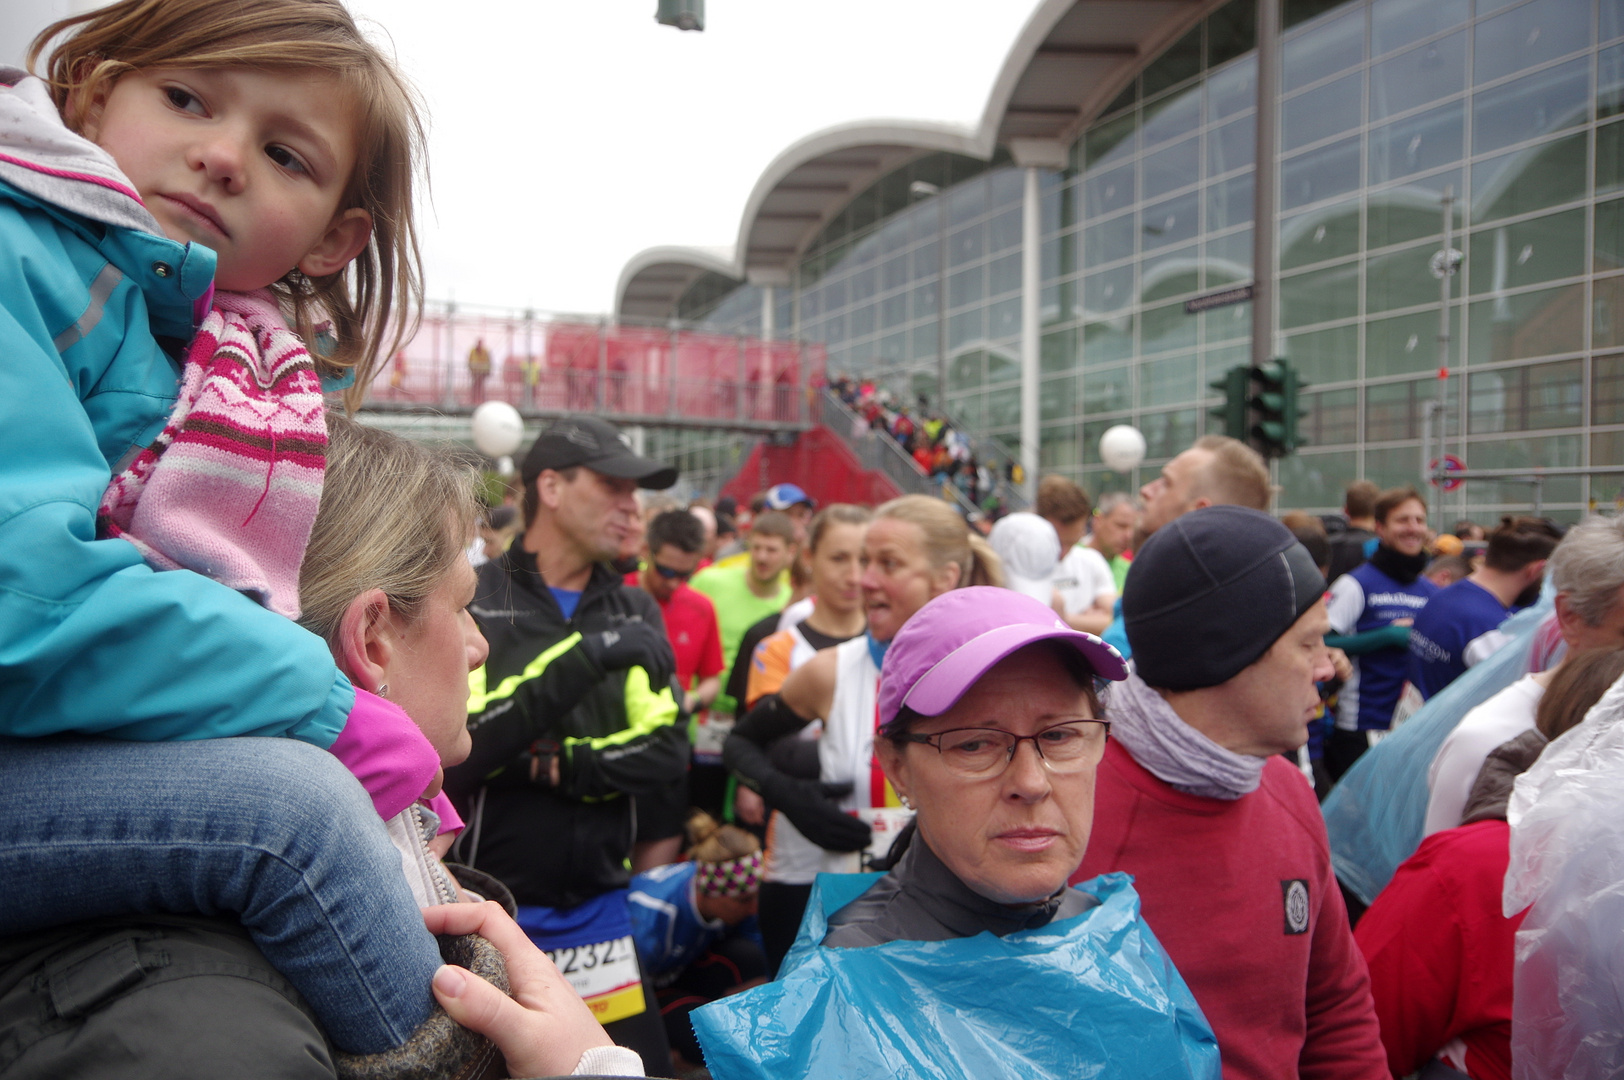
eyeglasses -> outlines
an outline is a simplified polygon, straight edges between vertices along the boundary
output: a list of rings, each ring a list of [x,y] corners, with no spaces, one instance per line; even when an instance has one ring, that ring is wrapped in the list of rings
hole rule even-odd
[[[651,563],[652,567],[659,576],[667,580],[673,580],[688,581],[695,571],[682,571],[655,563]]]
[[[969,779],[987,779],[1002,774],[1011,762],[1020,743],[1031,740],[1044,766],[1056,774],[1077,773],[1100,761],[1107,741],[1109,721],[1087,718],[1057,724],[1031,735],[1021,736],[996,728],[960,728],[929,735],[909,733],[903,736],[904,741],[934,746],[950,771]]]

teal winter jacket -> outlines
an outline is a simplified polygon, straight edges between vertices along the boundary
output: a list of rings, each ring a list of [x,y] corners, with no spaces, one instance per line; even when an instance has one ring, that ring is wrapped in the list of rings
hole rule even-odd
[[[215,260],[210,249],[168,240],[106,153],[64,129],[41,84],[15,69],[0,67],[0,735],[35,736],[74,732],[147,740],[253,735],[292,736],[325,748],[334,743],[354,703],[354,690],[317,636],[227,587],[187,570],[155,572],[126,540],[97,538],[95,513],[113,474],[161,431],[177,396],[181,353],[211,294]]]

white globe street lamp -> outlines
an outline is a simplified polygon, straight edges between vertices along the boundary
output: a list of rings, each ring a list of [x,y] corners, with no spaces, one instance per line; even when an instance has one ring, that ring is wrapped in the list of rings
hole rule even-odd
[[[1146,454],[1147,444],[1143,435],[1135,426],[1123,424],[1111,427],[1102,434],[1099,446],[1100,457],[1107,466],[1116,471],[1126,473],[1142,463]]]
[[[477,406],[471,417],[472,434],[476,448],[482,453],[498,460],[497,472],[502,475],[512,474],[514,467],[510,455],[517,450],[523,440],[523,422],[518,410],[508,403],[499,401],[488,401]]]

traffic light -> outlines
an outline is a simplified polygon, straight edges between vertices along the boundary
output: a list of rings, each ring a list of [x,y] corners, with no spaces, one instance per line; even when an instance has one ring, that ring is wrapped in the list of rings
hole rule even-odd
[[[1220,406],[1209,410],[1209,414],[1225,436],[1245,441],[1248,433],[1247,412],[1248,408],[1249,370],[1246,366],[1237,366],[1229,370],[1222,379],[1209,384],[1224,396],[1224,401]]]
[[[1250,370],[1250,392],[1247,399],[1247,409],[1249,413],[1248,440],[1264,457],[1270,459],[1282,457],[1295,450],[1300,443],[1299,428],[1299,392],[1305,385],[1286,360],[1278,359]]]
[[[705,19],[704,0],[658,0],[656,19],[659,24],[674,26],[683,31],[703,31]]]

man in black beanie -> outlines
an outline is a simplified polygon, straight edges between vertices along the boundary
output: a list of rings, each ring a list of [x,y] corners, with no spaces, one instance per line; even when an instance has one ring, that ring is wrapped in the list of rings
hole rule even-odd
[[[1218,1039],[1225,1080],[1294,1076],[1309,1080],[1379,1080],[1388,1074],[1363,959],[1353,940],[1315,795],[1299,771],[1278,755],[1303,745],[1319,701],[1315,682],[1331,677],[1324,579],[1290,531],[1263,512],[1236,506],[1211,506],[1169,521],[1141,546],[1121,599],[1126,632],[1133,647],[1134,673],[1112,688],[1105,707],[1113,735],[1097,773],[1095,828],[1076,881],[1113,870],[1133,873],[1145,916],[1199,1002]]]

